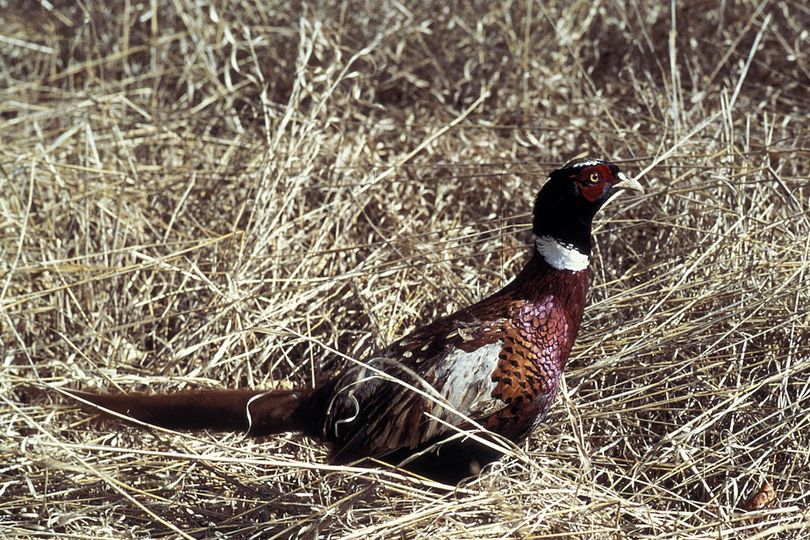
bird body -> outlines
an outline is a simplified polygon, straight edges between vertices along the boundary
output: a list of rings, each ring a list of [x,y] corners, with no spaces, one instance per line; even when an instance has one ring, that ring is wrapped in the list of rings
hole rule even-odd
[[[401,448],[417,449],[447,431],[446,425],[472,427],[470,420],[513,441],[522,440],[537,424],[550,406],[581,321],[587,286],[587,270],[572,272],[556,270],[535,255],[521,273],[503,289],[488,298],[418,329],[373,355],[361,366],[350,368],[336,378],[332,384],[318,389],[308,398],[314,402],[320,399],[321,409],[307,416],[315,420],[305,432],[332,445],[331,459],[339,464],[365,457],[382,457]]]
[[[376,458],[396,465],[406,461],[412,470],[443,478],[464,476],[500,455],[491,446],[457,434],[462,431],[490,432],[515,442],[523,441],[544,417],[553,401],[566,363],[581,325],[589,279],[591,221],[596,211],[619,192],[615,184],[640,190],[638,183],[627,178],[614,164],[599,160],[579,160],[554,171],[534,202],[534,252],[523,270],[500,291],[472,305],[415,330],[312,389],[268,391],[238,390],[187,392],[165,395],[131,394],[110,395],[74,393],[87,401],[143,421],[176,429],[244,430],[257,436],[296,430],[330,445],[330,462],[349,463],[366,458]]]

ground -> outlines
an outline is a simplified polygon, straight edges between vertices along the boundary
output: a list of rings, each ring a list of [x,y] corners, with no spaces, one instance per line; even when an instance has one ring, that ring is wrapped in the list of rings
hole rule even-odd
[[[361,1],[307,4],[258,0],[85,3],[2,1],[0,40],[0,472],[0,528],[4,537],[126,538],[297,537],[372,538],[798,538],[810,536],[810,210],[809,9],[797,1],[404,3]],[[168,391],[181,388],[306,386],[415,327],[494,291],[514,275],[529,254],[531,202],[548,172],[566,160],[583,155],[613,159],[646,187],[646,194],[618,199],[597,217],[594,277],[582,331],[552,413],[526,444],[466,485],[443,488],[390,472],[325,466],[325,448],[292,434],[251,441],[238,434],[180,433],[97,424],[58,391],[62,388]]]

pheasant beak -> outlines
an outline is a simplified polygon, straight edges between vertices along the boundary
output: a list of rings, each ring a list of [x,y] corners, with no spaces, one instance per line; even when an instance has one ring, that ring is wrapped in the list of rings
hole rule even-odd
[[[617,182],[621,189],[627,189],[639,192],[640,193],[644,193],[644,190],[640,183],[634,178],[630,178],[623,172],[619,172],[617,176],[619,182]]]
[[[617,176],[618,182],[616,182],[611,190],[607,199],[602,206],[602,208],[615,199],[627,189],[633,190],[641,193],[645,193],[641,185],[636,179],[630,178],[623,172],[618,172]]]

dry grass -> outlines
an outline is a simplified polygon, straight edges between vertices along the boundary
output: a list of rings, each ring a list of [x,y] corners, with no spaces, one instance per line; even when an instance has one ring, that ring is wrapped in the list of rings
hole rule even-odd
[[[68,1],[31,11],[32,2],[3,2],[0,173],[0,397],[0,528],[6,537],[238,537],[650,538],[805,537],[810,534],[810,362],[808,285],[810,281],[810,110],[810,12],[804,2],[689,2],[674,11],[659,2],[529,2],[421,7],[363,1],[320,7],[248,0],[147,2],[122,1],[94,11]],[[582,333],[553,413],[522,450],[461,489],[432,491],[410,478],[323,465],[324,448],[292,435],[261,440],[127,428],[115,434],[96,428],[74,407],[24,392],[30,386],[168,390],[178,388],[306,384],[346,362],[334,350],[355,357],[499,287],[526,259],[530,203],[547,170],[579,153],[613,158],[643,178],[648,194],[616,203],[600,217],[595,277]],[[748,513],[741,506],[768,480],[777,492],[773,506]]]

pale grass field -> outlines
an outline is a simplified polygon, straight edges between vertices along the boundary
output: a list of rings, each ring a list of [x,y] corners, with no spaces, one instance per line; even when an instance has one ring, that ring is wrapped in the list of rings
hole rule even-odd
[[[804,2],[698,1],[671,6],[660,2],[540,2],[416,4],[362,1],[321,6],[243,0],[40,4],[21,0],[0,3],[0,329],[0,536],[18,538],[810,538],[810,186],[810,10]],[[530,205],[547,172],[581,153],[614,159],[646,186],[647,194],[619,199],[599,216],[590,303],[562,392],[546,422],[524,446],[465,486],[442,488],[387,471],[326,466],[324,447],[294,435],[247,441],[242,435],[184,434],[125,426],[115,433],[101,428],[58,392],[59,388],[167,391],[180,388],[308,385],[421,324],[482,297],[509,280],[528,256]],[[744,503],[767,483],[776,491],[772,504],[748,512]]]

